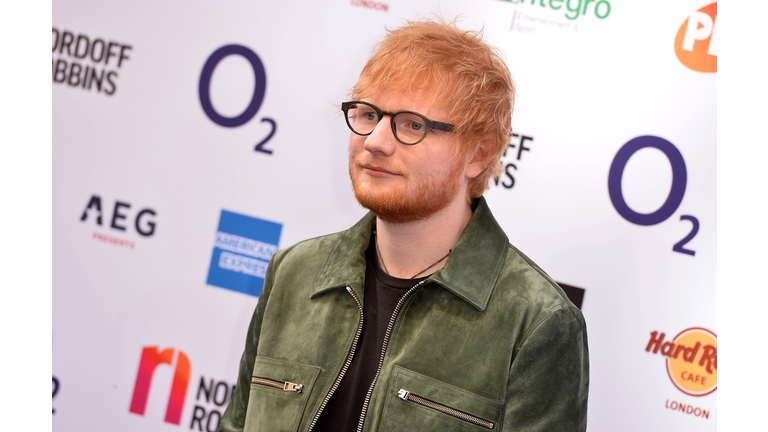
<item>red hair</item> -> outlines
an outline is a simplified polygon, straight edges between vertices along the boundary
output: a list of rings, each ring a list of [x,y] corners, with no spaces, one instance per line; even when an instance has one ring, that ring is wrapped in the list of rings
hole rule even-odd
[[[509,141],[515,93],[514,82],[500,52],[483,41],[483,31],[465,31],[458,28],[454,22],[448,23],[440,21],[410,21],[400,28],[387,31],[387,36],[375,46],[373,54],[363,69],[359,79],[350,92],[351,100],[358,100],[372,95],[387,88],[395,88],[400,91],[430,96],[433,103],[437,101],[449,110],[449,118],[439,120],[456,125],[454,131],[459,141],[459,155],[463,157],[475,153],[484,142],[479,157],[486,162],[486,166],[478,176],[470,180],[468,193],[470,199],[479,198],[488,187],[491,177],[501,175],[500,159]]]

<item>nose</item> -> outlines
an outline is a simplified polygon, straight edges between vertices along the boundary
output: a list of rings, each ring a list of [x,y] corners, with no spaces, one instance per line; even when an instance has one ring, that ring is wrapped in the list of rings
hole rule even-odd
[[[384,156],[389,156],[394,152],[398,142],[394,136],[391,126],[391,121],[386,114],[378,123],[369,136],[365,137],[364,148],[371,153],[378,153]]]

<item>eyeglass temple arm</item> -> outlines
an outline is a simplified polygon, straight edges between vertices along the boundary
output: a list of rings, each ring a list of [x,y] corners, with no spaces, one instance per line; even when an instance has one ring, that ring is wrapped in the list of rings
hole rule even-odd
[[[442,130],[450,132],[454,130],[454,125],[446,123],[436,121],[432,121],[432,127],[433,129]]]

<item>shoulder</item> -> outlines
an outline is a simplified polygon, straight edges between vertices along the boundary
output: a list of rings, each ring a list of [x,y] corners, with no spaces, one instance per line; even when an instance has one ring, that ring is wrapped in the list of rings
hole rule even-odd
[[[579,331],[585,328],[585,324],[582,312],[572,303],[559,285],[531,259],[513,245],[509,244],[504,265],[499,276],[495,294],[498,300],[513,313],[519,316],[525,329],[525,334],[521,335],[523,342],[532,333],[540,327],[549,327],[551,322],[556,320],[559,324],[554,327],[564,331],[567,326]]]
[[[553,279],[539,266],[521,251],[509,243],[505,263],[500,276],[500,284],[505,285],[512,285],[508,288],[514,289],[516,297],[532,305],[536,305],[545,310],[557,309],[569,306],[573,306],[565,293]]]

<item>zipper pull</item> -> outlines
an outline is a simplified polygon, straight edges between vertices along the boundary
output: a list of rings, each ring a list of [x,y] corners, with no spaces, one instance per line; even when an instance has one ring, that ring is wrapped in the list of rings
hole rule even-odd
[[[403,400],[408,400],[410,393],[410,392],[404,389],[400,389],[398,392],[397,396]]]
[[[304,385],[298,384],[287,382],[278,381],[266,378],[257,377],[253,376],[251,382],[252,383],[262,385],[284,390],[285,391],[290,391],[298,393],[302,393]]]
[[[302,384],[298,384],[287,382],[285,382],[283,388],[284,391],[292,391],[297,393],[301,393],[303,389],[303,385]]]

